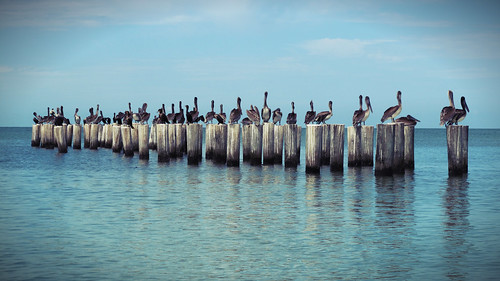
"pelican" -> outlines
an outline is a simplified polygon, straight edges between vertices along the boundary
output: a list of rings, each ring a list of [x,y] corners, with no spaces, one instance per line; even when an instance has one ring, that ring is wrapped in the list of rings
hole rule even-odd
[[[252,122],[248,117],[244,117],[246,118],[243,118],[241,122],[243,126],[244,125],[251,125],[252,123]]]
[[[294,103],[293,101],[291,102],[292,108],[292,112],[288,114],[287,119],[287,124],[296,124],[297,119],[297,115],[294,111]]]
[[[77,107],[75,110],[74,116],[75,124],[80,124],[81,120],[80,116],[77,114],[79,110]]]
[[[364,112],[362,108],[362,95],[359,95],[359,109],[354,111],[353,118],[353,126],[356,126],[361,125],[362,120],[364,116]]]
[[[160,124],[168,124],[169,122],[166,113],[165,109],[165,105],[163,104],[162,103],[162,108],[158,110],[158,114],[157,123]]]
[[[448,92],[448,96],[450,104],[450,106],[443,107],[443,108],[440,115],[440,126],[444,125],[447,126],[449,122],[453,119],[455,112],[455,107],[453,99],[453,93],[450,89]]]
[[[365,103],[367,107],[368,108],[364,111],[364,115],[362,120],[363,124],[364,126],[366,121],[370,115],[370,111],[373,112],[371,104],[370,99],[367,95],[365,98]]]
[[[311,110],[306,112],[305,119],[305,124],[309,124],[311,122],[315,119],[316,113],[313,108],[313,102],[311,99],[310,104]]]
[[[184,113],[182,106],[182,101],[179,101],[179,113],[175,113],[175,118],[174,116],[175,122],[176,123],[183,124],[185,120]]]
[[[198,122],[199,112],[198,110],[197,97],[194,97],[194,105],[193,110],[189,112],[190,116],[191,114],[192,122]],[[188,114],[188,110],[186,113],[187,113],[186,115]]]
[[[174,103],[171,104],[172,112],[168,114],[167,113],[167,118],[168,122],[166,123],[173,123],[171,124],[175,123],[176,119],[175,121],[175,107]]]
[[[186,123],[189,124],[193,123],[193,117],[190,111],[189,110],[189,105],[185,105],[186,109]]]
[[[399,115],[402,109],[401,95],[401,91],[398,91],[397,94],[398,105],[390,107],[385,111],[381,120],[382,123],[390,118],[391,118],[392,122],[394,122],[394,118]]]
[[[457,123],[463,121],[469,111],[469,109],[464,96],[463,97],[462,95],[461,100],[462,109],[455,109],[455,113],[452,119],[450,124],[456,123],[454,124],[457,125],[459,124]]]
[[[420,122],[421,121],[417,119],[410,115],[405,116],[407,117],[401,117],[395,120],[396,123],[402,123],[406,126],[414,126],[418,123],[416,122]]]
[[[221,104],[220,107],[220,112],[218,115],[217,113],[215,117],[219,123],[220,124],[224,124],[226,121],[226,115],[223,111],[223,104]]]
[[[213,122],[213,118],[214,118],[216,114],[214,110],[214,100],[212,100],[211,103],[211,111],[206,114],[205,124],[206,123],[211,122],[211,123]]]
[[[281,125],[282,113],[280,110],[280,108],[278,108],[274,110],[272,115],[273,123],[275,124],[279,122],[280,126]]]
[[[150,113],[148,113],[146,112],[147,108],[147,103],[144,103],[142,109],[142,110],[139,117],[140,117],[140,123],[143,124],[144,124],[145,121],[147,123],[150,117]]]
[[[37,124],[42,123],[41,118],[42,117],[36,114],[38,113],[34,112],[33,111],[33,115],[35,116],[33,119],[34,123]]]
[[[269,121],[271,117],[271,109],[268,107],[267,102],[268,93],[267,91],[263,94],[265,94],[264,105],[261,112],[262,120],[264,122],[269,122]]]
[[[331,118],[332,114],[332,101],[329,101],[329,109],[328,111],[324,111],[317,114],[314,120],[317,124],[323,123],[324,125],[326,121]]]
[[[260,116],[258,108],[255,106],[251,105],[251,109],[246,111],[248,117],[254,124],[259,125],[260,125]]]
[[[234,124],[238,123],[239,119],[240,119],[242,114],[241,103],[241,99],[239,96],[237,99],[237,108],[234,108],[230,113],[230,120],[229,118],[230,124]]]

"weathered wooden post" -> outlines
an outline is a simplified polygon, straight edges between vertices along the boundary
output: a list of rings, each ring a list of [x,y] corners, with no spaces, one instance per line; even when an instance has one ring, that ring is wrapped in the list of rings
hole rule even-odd
[[[238,124],[229,124],[228,126],[227,143],[227,166],[231,166],[235,167],[239,166],[240,158],[240,125]]]
[[[214,142],[216,125],[212,124],[207,124],[205,130],[205,156],[206,160],[213,159],[214,155],[215,144]]]
[[[90,142],[91,128],[91,124],[84,124],[84,148],[89,148],[90,146]]]
[[[91,124],[90,127],[90,149],[97,149],[99,144],[98,138],[99,130],[99,125],[97,124]]]
[[[70,124],[68,126],[67,124],[66,133],[66,138],[67,144],[68,146],[72,146],[73,136],[73,129],[74,125]]]
[[[138,151],[139,149],[139,142],[138,129],[139,125],[140,124],[136,123],[134,125],[133,123],[133,128],[131,128],[131,140],[132,146],[134,151]]]
[[[127,157],[133,157],[134,155],[134,151],[132,142],[131,127],[127,125],[122,125],[121,128],[121,132],[123,147],[124,155]]]
[[[139,150],[139,159],[145,160],[149,160],[149,145],[148,147],[149,139],[149,125],[147,124],[139,124],[138,126],[137,124],[138,130]]]
[[[181,144],[182,144],[181,148],[181,152],[180,156],[182,157],[185,154],[187,154],[187,139],[186,132],[187,124],[183,124],[181,128],[182,140]]]
[[[322,140],[321,149],[322,147],[321,156],[321,164],[324,165],[329,165],[330,163],[330,144],[331,140],[330,133],[331,124],[323,124],[322,127],[323,127],[322,132]]]
[[[361,150],[362,152],[361,145],[361,126],[350,126],[347,128],[348,154],[348,167],[352,167],[361,166]]]
[[[169,156],[168,150],[167,131],[168,129],[167,124],[156,124],[157,151],[158,155],[158,162],[168,162],[170,157]]]
[[[123,147],[123,143],[121,135],[121,125],[115,124],[113,125],[112,138],[112,151],[116,153],[120,153]]]
[[[183,155],[184,133],[183,135],[183,124],[174,124],[175,132],[175,157],[182,157]]]
[[[214,161],[218,163],[225,164],[227,159],[227,125],[225,124],[218,124],[217,126],[216,124],[215,136],[214,140],[215,144]]]
[[[415,127],[413,126],[405,126],[404,129],[404,137],[405,141],[404,146],[404,165],[406,169],[414,170],[414,133]]]
[[[188,165],[197,165],[201,162],[202,158],[202,148],[200,144],[200,140],[202,137],[202,124],[190,124],[186,126],[187,148]]]
[[[41,126],[43,125],[37,124],[33,125],[32,124],[32,129],[31,146],[34,147],[38,147],[40,146],[40,142],[41,136],[40,138]]]
[[[307,125],[306,128],[306,173],[319,173],[321,168],[322,136],[322,131],[323,127],[320,125]]]
[[[298,146],[299,144],[297,135],[301,128],[301,127],[295,124],[285,124],[284,127],[284,138],[285,160],[285,167],[297,167],[299,161],[298,159],[300,156],[298,152]]]
[[[298,159],[297,157],[298,163],[299,165],[300,163],[300,158],[301,146],[302,134],[303,130],[301,126],[298,127],[297,136],[297,151]]]
[[[73,127],[73,149],[81,149],[81,130],[82,128],[80,124],[75,124]]]
[[[263,164],[265,165],[274,164],[274,124],[269,122],[265,122],[262,127],[263,132],[262,135],[262,142],[263,160]]]
[[[106,125],[105,126],[105,142],[104,147],[107,148],[112,148],[113,142],[113,126],[112,124],[108,124]]]
[[[396,173],[404,173],[404,150],[405,150],[404,146],[405,142],[404,135],[404,124],[402,123],[396,123],[394,126],[394,149],[393,172]]]
[[[372,126],[361,126],[361,165],[364,166],[373,166],[373,149],[374,131],[374,127]]]
[[[57,145],[59,154],[60,153],[67,153],[66,133],[65,128],[62,126],[55,126],[54,129],[54,135]]]
[[[169,156],[170,158],[174,158],[177,157],[177,150],[176,131],[176,125],[174,124],[167,124],[166,132],[167,136],[167,145]]]
[[[330,170],[333,171],[343,171],[344,149],[344,138],[345,124],[335,124],[330,126]]]
[[[394,148],[394,132],[395,124],[377,124],[377,140],[376,145],[375,168],[375,175],[393,175]]]
[[[152,124],[149,137],[149,143],[148,145],[150,149],[155,150],[157,149],[157,124]]]
[[[263,127],[260,125],[251,124],[251,129],[250,151],[251,156],[250,161],[251,165],[261,165],[262,163],[262,147],[263,131]]]
[[[98,124],[98,147],[104,147],[105,144],[104,137],[105,134],[103,125],[102,124]]]
[[[283,161],[283,147],[284,131],[284,127],[281,125],[276,125],[274,129],[274,164],[278,164],[282,165]]]
[[[469,126],[457,125],[449,125],[446,129],[447,140],[448,162],[448,172],[450,176],[465,174],[468,172],[468,130]]]
[[[243,156],[243,162],[245,162],[250,161],[251,157],[251,131],[252,125],[243,125],[242,128],[242,135],[241,133]]]

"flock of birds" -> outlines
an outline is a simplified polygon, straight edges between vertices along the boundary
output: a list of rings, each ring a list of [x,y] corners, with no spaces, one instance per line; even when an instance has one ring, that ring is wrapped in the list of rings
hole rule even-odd
[[[243,114],[241,106],[241,98],[237,97],[237,107],[231,110],[228,120],[221,103],[219,113],[214,111],[214,100],[211,101],[211,111],[207,112],[205,116],[199,114],[197,97],[194,97],[194,106],[190,112],[189,105],[185,105],[185,113],[181,101],[179,101],[179,111],[175,112],[175,104],[172,104],[172,112],[167,114],[164,104],[157,110],[158,114],[153,119],[153,124],[188,124],[201,122],[212,123],[216,120],[220,124],[234,124],[238,123]],[[112,118],[104,117],[98,103],[95,112],[93,106],[89,110],[89,115],[83,119],[83,124],[112,124],[126,124],[132,127],[134,122],[142,124],[147,123],[150,118],[151,114],[147,112],[147,102],[138,108],[137,112],[132,112],[131,103],[128,103],[128,110],[114,114]],[[264,92],[264,107],[260,110],[252,104],[246,111],[247,116],[241,120],[242,125],[257,124],[271,122],[275,124],[281,124],[283,114],[279,107],[272,111],[267,102],[268,92]],[[463,120],[469,110],[464,97],[461,98],[462,109],[456,109],[453,102],[453,92],[449,91],[450,106],[444,107],[441,112],[441,125],[457,124]],[[381,119],[382,123],[389,119],[397,123],[402,123],[407,126],[415,126],[419,120],[410,115],[395,119],[402,111],[401,91],[398,91],[396,96],[398,104],[387,109]],[[47,115],[42,117],[35,112],[33,120],[35,124],[53,124],[57,126],[70,123],[69,119],[65,118],[62,105],[55,110],[47,108]],[[329,110],[316,113],[312,99],[310,103],[310,110],[306,112],[304,123],[309,124],[313,123],[323,124],[333,116],[331,100],[328,104]],[[359,109],[355,110],[353,116],[353,126],[363,126],[373,110],[368,95],[364,98],[367,109],[363,109],[363,96],[359,95]],[[292,111],[287,115],[286,124],[297,124],[294,101],[291,102]],[[76,108],[74,115],[75,124],[81,124],[81,119]]]

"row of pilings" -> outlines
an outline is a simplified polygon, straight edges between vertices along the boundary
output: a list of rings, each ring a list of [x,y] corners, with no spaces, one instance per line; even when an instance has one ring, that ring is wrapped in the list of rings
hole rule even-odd
[[[261,125],[220,124],[207,124],[205,130],[205,159],[229,166],[239,166],[241,153],[243,161],[255,165],[283,164],[287,167],[297,167],[300,163],[301,132],[302,128],[298,125],[276,125],[272,123],[265,123]],[[133,128],[127,125],[116,125],[84,124],[83,129],[84,149],[111,148],[114,153],[122,153],[129,158],[138,153],[140,159],[149,159],[149,149],[157,150],[158,162],[166,162],[187,155],[188,165],[198,165],[202,160],[203,130],[202,124],[154,124],[150,129],[148,124],[134,124]],[[392,175],[414,169],[414,127],[397,123],[377,124],[377,131],[374,162],[374,126],[347,127],[348,167],[375,166],[375,175]],[[344,166],[344,139],[345,125],[341,124],[306,125],[305,166],[306,173],[319,173],[322,166],[329,165],[331,171],[342,171]],[[35,147],[52,148],[57,147],[60,153],[66,153],[69,146],[81,150],[82,125],[69,125],[57,126],[45,124],[33,125],[31,145]],[[447,127],[448,165],[449,175],[468,173],[468,126],[452,126]]]

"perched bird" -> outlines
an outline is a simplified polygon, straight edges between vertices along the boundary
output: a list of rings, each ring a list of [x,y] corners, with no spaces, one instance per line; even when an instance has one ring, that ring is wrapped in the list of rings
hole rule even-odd
[[[177,113],[175,113],[175,123],[183,124],[185,121],[184,112],[182,106],[182,101],[179,101],[179,112]]]
[[[268,93],[267,90],[264,94],[265,96],[264,101],[264,105],[261,112],[262,121],[265,122],[269,122],[269,121],[271,117],[271,109],[268,107],[267,102]]]
[[[406,126],[414,126],[418,123],[416,122],[420,122],[421,121],[417,119],[410,115],[405,116],[407,117],[401,117],[395,120],[396,123],[402,123]]]
[[[367,107],[368,108],[364,111],[364,115],[362,120],[363,124],[364,126],[366,121],[370,115],[370,111],[373,112],[371,104],[370,99],[367,95],[365,98],[365,103]]]
[[[215,115],[216,120],[220,123],[218,124],[224,124],[226,121],[226,115],[223,111],[223,104],[221,104],[220,107],[220,113]]]
[[[175,123],[176,119],[175,121],[175,106],[173,102],[171,105],[171,109],[172,109],[171,113],[167,114],[167,117],[168,123],[172,123],[171,124]]]
[[[239,96],[237,99],[237,108],[234,108],[230,113],[230,124],[234,124],[238,123],[239,119],[240,119],[242,114],[241,103],[241,99]]]
[[[33,112],[34,118],[33,117],[33,122],[36,124],[40,124],[42,123],[41,119],[42,119],[40,115],[36,115],[38,114],[35,112]]]
[[[388,119],[391,118],[392,122],[394,122],[394,118],[399,115],[402,109],[401,95],[401,91],[398,91],[397,94],[398,105],[390,107],[385,111],[381,120],[382,123]]]
[[[316,113],[313,108],[313,102],[311,99],[310,104],[311,110],[306,112],[305,119],[305,124],[307,124],[311,123],[315,119]]]
[[[205,123],[209,123],[208,122],[212,123],[214,118],[216,114],[216,112],[214,110],[214,100],[212,100],[211,103],[211,111],[206,113]]]
[[[440,114],[440,126],[445,125],[445,126],[449,125],[449,122],[452,121],[453,118],[455,114],[455,107],[453,99],[453,93],[450,89],[448,92],[448,96],[450,104],[450,106],[443,107]]]
[[[361,125],[362,120],[364,116],[364,112],[362,108],[362,95],[359,95],[359,109],[354,111],[353,118],[353,126],[357,126]]]
[[[333,114],[332,113],[332,101],[329,101],[329,110],[327,111],[323,111],[317,114],[314,120],[317,124],[323,123],[324,124],[329,119],[330,119]]]
[[[244,117],[246,118],[243,118],[241,122],[243,126],[244,125],[251,125],[253,123],[248,117]]]
[[[291,102],[292,108],[292,112],[288,114],[287,119],[287,124],[296,124],[297,120],[297,115],[294,111],[294,103],[293,101]]]
[[[74,116],[75,124],[80,124],[81,120],[80,116],[77,114],[79,110],[77,107],[75,110]]]
[[[195,123],[199,121],[198,116],[199,118],[199,114],[197,102],[197,97],[194,97],[194,106],[192,111],[186,111],[186,118],[190,115],[191,122],[189,123]]]
[[[150,117],[150,113],[147,112],[147,103],[143,103],[143,106],[140,112],[139,116],[140,120],[139,119],[140,124],[144,124],[144,122],[147,123]]]
[[[260,116],[258,108],[255,106],[251,105],[251,106],[250,110],[246,110],[247,115],[250,120],[256,125],[260,125]]]
[[[279,122],[280,126],[281,125],[282,113],[280,110],[280,108],[278,108],[274,110],[272,115],[273,123],[275,124]]]
[[[450,125],[454,123],[456,125],[458,125],[458,121],[459,122],[463,121],[469,111],[469,109],[464,96],[463,97],[462,95],[461,100],[462,109],[455,109],[455,113],[452,119],[449,124]]]
[[[158,110],[158,114],[157,121],[155,121],[159,124],[168,124],[169,122],[166,113],[165,109],[165,105],[163,103],[161,108]]]

